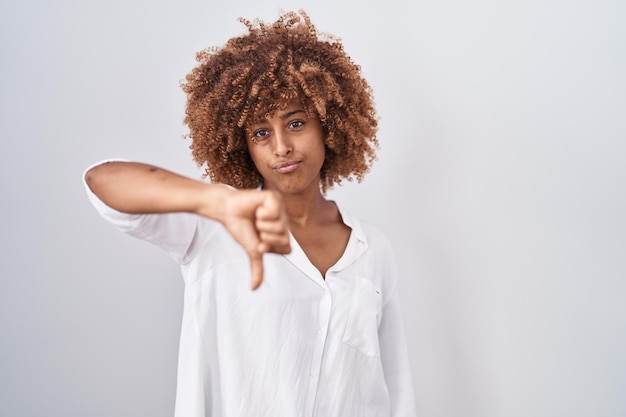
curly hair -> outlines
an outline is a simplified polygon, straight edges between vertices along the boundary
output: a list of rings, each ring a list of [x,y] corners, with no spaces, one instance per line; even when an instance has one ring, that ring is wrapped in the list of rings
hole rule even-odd
[[[263,181],[248,152],[245,134],[246,126],[271,117],[276,110],[284,108],[290,100],[299,99],[309,117],[316,116],[322,124],[326,150],[325,161],[321,169],[321,188],[323,192],[346,179],[361,181],[375,159],[378,142],[376,136],[378,122],[370,87],[361,74],[361,70],[344,51],[342,43],[332,36],[318,33],[305,11],[284,13],[274,24],[239,19],[248,29],[248,34],[230,39],[223,48],[213,47],[199,52],[196,57],[198,64],[180,85],[187,95],[185,122],[188,126],[193,158],[200,167],[206,164],[205,176],[209,176],[212,182],[225,183],[237,188],[255,188]]]

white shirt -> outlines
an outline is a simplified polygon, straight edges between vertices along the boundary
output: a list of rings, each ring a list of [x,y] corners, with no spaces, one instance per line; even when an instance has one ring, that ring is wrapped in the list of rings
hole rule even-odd
[[[292,251],[289,255],[264,254],[264,281],[257,291],[250,290],[250,263],[245,252],[218,222],[187,213],[132,215],[117,211],[105,205],[87,188],[89,198],[101,215],[124,232],[157,245],[169,253],[180,264],[185,285],[183,319],[180,341],[175,417],[394,417],[415,415],[415,405],[396,287],[396,269],[389,243],[381,233],[340,210],[344,223],[353,230],[342,258],[327,272],[325,280],[292,237]]]

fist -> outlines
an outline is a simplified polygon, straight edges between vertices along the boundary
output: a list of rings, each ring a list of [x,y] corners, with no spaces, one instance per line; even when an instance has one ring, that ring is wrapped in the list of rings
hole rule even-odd
[[[251,283],[252,289],[258,288],[263,279],[263,253],[269,253],[286,254],[291,252],[288,221],[283,200],[279,193],[273,191],[255,190],[240,190],[233,192],[227,201],[227,212],[223,224],[236,241],[245,249],[250,259],[251,271]]]

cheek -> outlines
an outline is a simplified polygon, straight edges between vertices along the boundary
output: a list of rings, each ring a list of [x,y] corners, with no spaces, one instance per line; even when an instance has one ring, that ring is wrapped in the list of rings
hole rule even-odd
[[[248,153],[252,162],[258,171],[261,172],[264,165],[262,162],[264,160],[263,156],[263,152],[262,152],[257,145],[256,149],[254,144],[250,145],[252,146],[249,145],[248,149]]]
[[[326,146],[323,139],[321,139],[318,143],[316,147],[316,152],[321,160],[325,160],[326,152]]]
[[[257,159],[257,153],[258,149],[256,149],[256,147],[254,143],[249,140],[246,140],[247,152],[254,163]]]

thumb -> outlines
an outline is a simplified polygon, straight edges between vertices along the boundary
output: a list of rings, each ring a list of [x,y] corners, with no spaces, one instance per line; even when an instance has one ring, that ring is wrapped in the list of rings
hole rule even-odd
[[[264,270],[263,263],[263,253],[255,251],[249,253],[251,272],[251,286],[252,290],[256,290],[262,283]]]

